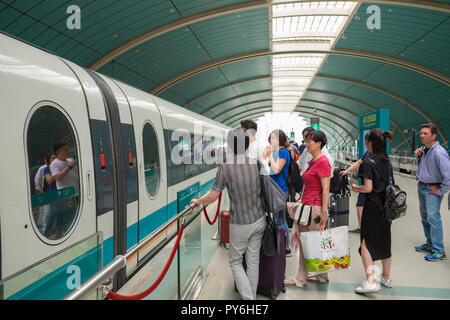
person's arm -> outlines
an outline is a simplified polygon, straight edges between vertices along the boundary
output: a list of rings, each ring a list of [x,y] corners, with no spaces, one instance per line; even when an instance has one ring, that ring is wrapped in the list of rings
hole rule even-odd
[[[214,184],[212,188],[209,192],[199,199],[195,198],[191,200],[190,204],[194,204],[195,207],[197,207],[203,204],[203,205],[213,203],[219,196],[225,187],[225,179],[226,181],[224,174],[223,165],[220,165],[217,171],[216,175],[216,179]]]
[[[348,168],[340,173],[342,174],[340,175],[345,175],[349,173],[349,172],[354,170],[358,170],[363,161],[361,159],[359,160],[353,164]]]
[[[199,199],[193,199],[191,200],[191,204],[194,204],[196,208],[197,207],[201,205],[207,205],[216,201],[218,198],[220,194],[220,192],[212,189],[205,195]]]
[[[269,160],[270,158],[271,167],[274,173],[275,174],[279,174],[282,170],[287,161],[287,157],[289,157],[291,157],[290,156],[289,152],[285,149],[280,149],[278,155],[279,155],[277,161],[274,160],[273,155],[274,154],[270,154]],[[284,156],[287,152],[287,156],[286,158],[283,158],[282,155]],[[286,152],[282,152],[282,150],[286,150]]]
[[[371,179],[365,178],[364,179],[364,185],[360,186],[358,186],[354,184],[352,184],[352,190],[355,192],[368,193],[372,192],[373,186],[373,182]]]
[[[72,160],[69,165],[62,170],[57,173],[53,175],[54,180],[56,180],[58,181],[65,177],[71,169],[73,169],[74,166],[76,166],[76,160]]]
[[[443,179],[442,183],[439,189],[435,186],[430,186],[430,193],[437,195],[442,196],[449,190],[450,190],[450,161],[449,156],[443,153],[439,155],[439,159],[438,168],[440,172]]]
[[[44,170],[44,178],[49,186],[50,185],[55,181],[55,180],[51,173],[49,166],[48,168],[47,166]]]
[[[417,160],[422,156],[423,152],[422,146],[421,148],[419,148],[414,151],[414,155],[416,156],[416,160]]]
[[[277,161],[274,160],[273,155],[272,153],[269,158],[270,159],[271,167],[274,173],[275,174],[279,174],[282,170],[283,169],[285,164],[286,164],[286,159],[279,157],[278,157]]]
[[[321,222],[318,226],[318,230],[323,230],[327,222],[328,216],[329,195],[330,187],[330,177],[322,177],[320,178],[322,193],[322,201],[321,218]]]
[[[40,167],[37,172],[34,179],[35,187],[35,188],[37,191],[42,192],[43,187],[43,183],[42,176],[43,176],[42,171],[43,171],[42,167]]]
[[[263,160],[266,160],[269,156],[271,153],[270,147],[266,147],[263,153],[263,157],[262,155]]]

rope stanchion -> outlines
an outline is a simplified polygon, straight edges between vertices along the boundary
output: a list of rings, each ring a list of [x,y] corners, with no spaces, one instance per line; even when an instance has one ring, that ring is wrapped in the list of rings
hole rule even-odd
[[[203,207],[204,214],[209,224],[212,225],[216,222],[219,215],[221,202],[222,196],[222,191],[219,196],[218,203],[218,205],[215,217],[213,221],[211,221],[207,213],[206,208],[207,207]]]
[[[163,270],[156,281],[154,282],[152,286],[143,292],[135,295],[125,296],[127,295],[121,295],[111,291],[108,292],[107,297],[111,300],[140,300],[144,298],[150,294],[158,286],[165,276],[167,272],[170,267],[176,252],[178,249],[181,238],[184,228],[184,217],[176,240],[176,241],[169,258]]]

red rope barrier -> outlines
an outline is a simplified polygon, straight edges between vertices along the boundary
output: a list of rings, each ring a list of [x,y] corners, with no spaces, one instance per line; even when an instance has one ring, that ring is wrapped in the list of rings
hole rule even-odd
[[[170,256],[163,270],[153,285],[149,288],[143,292],[138,294],[129,296],[121,295],[111,291],[107,294],[107,297],[112,300],[141,300],[147,296],[158,286],[165,276],[172,262],[179,245],[183,231],[184,227],[184,223],[182,223],[177,237],[176,242],[173,248]]]
[[[402,164],[407,164],[415,162],[413,161],[415,160],[407,160],[406,162],[402,162],[399,157],[399,163]]]
[[[209,224],[212,225],[215,223],[219,215],[221,202],[222,196],[222,191],[219,196],[218,205],[216,215],[212,223],[208,215],[205,207],[203,208],[204,214]]]

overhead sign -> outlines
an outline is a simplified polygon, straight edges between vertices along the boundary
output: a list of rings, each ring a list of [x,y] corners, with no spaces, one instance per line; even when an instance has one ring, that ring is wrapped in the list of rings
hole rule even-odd
[[[379,128],[385,131],[389,130],[390,113],[390,109],[379,109],[379,110],[365,114],[359,116],[359,128],[358,147],[358,151],[359,157],[363,157],[362,156],[366,150],[364,141],[364,137],[366,133],[375,128]],[[386,148],[389,150],[389,147]]]
[[[312,117],[311,120],[311,127],[315,130],[320,130],[320,126],[319,121],[320,123],[320,118],[318,117]]]

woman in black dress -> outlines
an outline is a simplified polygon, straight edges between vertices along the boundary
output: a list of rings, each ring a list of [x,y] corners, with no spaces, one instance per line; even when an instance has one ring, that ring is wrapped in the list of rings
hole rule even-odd
[[[366,273],[367,280],[362,283],[361,286],[355,289],[355,293],[376,293],[379,289],[379,283],[389,288],[391,287],[390,271],[392,259],[391,256],[391,223],[386,220],[382,217],[382,209],[384,202],[384,197],[385,189],[389,180],[389,176],[393,178],[393,170],[386,151],[387,140],[392,141],[393,136],[392,132],[385,132],[378,128],[370,131],[368,135],[368,149],[372,155],[362,163],[359,172],[359,177],[363,179],[363,186],[352,185],[352,191],[366,193],[366,200],[362,214],[360,238],[361,240],[361,246],[359,250]],[[373,261],[382,260],[383,272],[382,277],[379,278],[375,277],[375,265]]]

